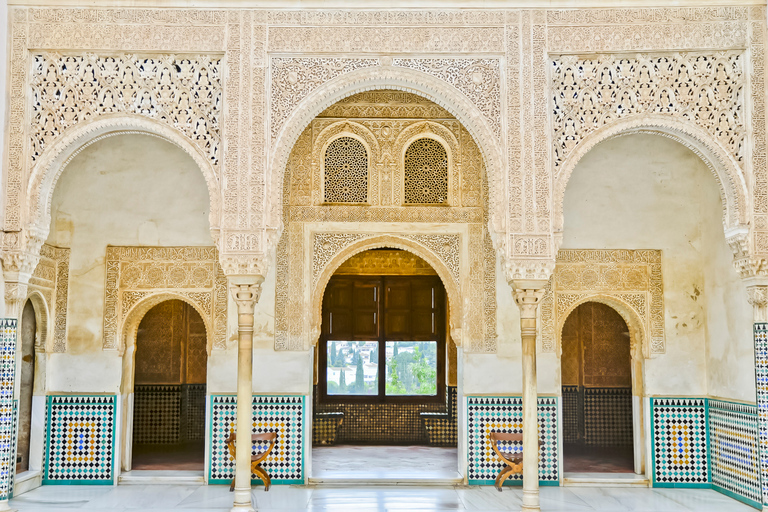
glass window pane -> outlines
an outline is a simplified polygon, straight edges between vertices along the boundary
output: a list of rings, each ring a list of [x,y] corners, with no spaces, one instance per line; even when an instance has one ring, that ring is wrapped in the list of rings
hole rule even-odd
[[[345,341],[327,341],[327,395],[378,395],[378,342],[374,341],[363,342]]]
[[[435,396],[437,392],[437,342],[432,341],[424,342],[411,342],[405,341],[391,342],[387,341],[386,346],[386,395],[390,396],[405,395],[422,395]]]

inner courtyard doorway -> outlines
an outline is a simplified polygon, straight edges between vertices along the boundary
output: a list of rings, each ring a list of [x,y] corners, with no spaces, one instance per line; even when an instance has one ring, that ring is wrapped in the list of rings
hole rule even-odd
[[[564,471],[568,473],[634,473],[631,351],[629,330],[623,318],[611,307],[597,302],[588,302],[578,306],[565,320],[562,332],[562,383]]]
[[[18,408],[18,435],[15,473],[18,475],[30,469],[30,445],[32,414],[32,407],[36,360],[35,345],[37,330],[36,313],[32,301],[27,299],[22,313],[20,342],[21,356],[20,386]]]
[[[323,301],[321,338],[318,343],[313,442],[314,478],[393,480],[401,478],[434,478],[451,479],[457,477],[456,388],[449,379],[451,362],[455,379],[455,346],[446,343],[447,321],[446,294],[441,280],[423,260],[405,251],[382,249],[363,252],[341,266],[327,284]],[[404,264],[385,269],[384,260]],[[408,273],[418,267],[420,274]]]
[[[133,419],[133,441],[132,470],[187,470],[202,471],[204,467],[205,415],[207,360],[207,341],[205,324],[199,313],[190,305],[180,300],[168,300],[157,305],[147,312],[139,325],[136,341]]]

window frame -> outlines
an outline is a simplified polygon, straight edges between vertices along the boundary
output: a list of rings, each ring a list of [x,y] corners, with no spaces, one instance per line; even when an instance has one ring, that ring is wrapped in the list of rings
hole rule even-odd
[[[383,404],[390,403],[418,403],[422,404],[445,403],[446,395],[446,333],[447,303],[446,293],[439,276],[331,276],[323,298],[321,334],[318,346],[318,389],[319,401],[326,404],[355,403]],[[386,282],[401,282],[406,280],[419,281],[431,281],[437,293],[435,299],[436,305],[433,309],[435,316],[435,334],[429,338],[416,336],[387,336],[385,327],[386,307]],[[373,395],[328,394],[327,385],[327,372],[328,344],[334,341],[360,341],[364,342],[377,341],[379,350],[378,371],[378,393]],[[386,395],[386,343],[398,341],[429,342],[437,342],[437,360],[436,391],[435,395]],[[339,282],[372,284],[377,283],[379,287],[376,336],[338,335],[329,334],[327,308],[326,302],[330,288]]]

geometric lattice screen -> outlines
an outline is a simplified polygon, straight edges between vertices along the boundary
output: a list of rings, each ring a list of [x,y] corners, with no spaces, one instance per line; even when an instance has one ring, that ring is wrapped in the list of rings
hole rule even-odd
[[[324,165],[324,189],[325,201],[331,203],[367,203],[368,179],[368,158],[366,150],[361,142],[351,137],[339,137],[331,142],[326,149]]]
[[[404,201],[408,204],[446,204],[448,199],[448,157],[445,148],[436,140],[429,138],[422,138],[413,142],[406,151],[404,162]]]

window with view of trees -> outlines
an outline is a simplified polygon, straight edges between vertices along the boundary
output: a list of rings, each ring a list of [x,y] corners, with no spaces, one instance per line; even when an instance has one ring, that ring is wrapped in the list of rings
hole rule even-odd
[[[441,401],[444,394],[445,362],[444,324],[445,320],[445,296],[442,284],[437,277],[409,276],[360,277],[334,276],[327,287],[323,307],[323,326],[319,359],[320,368],[325,368],[325,378],[320,381],[321,397],[327,401],[354,399],[368,401]]]

